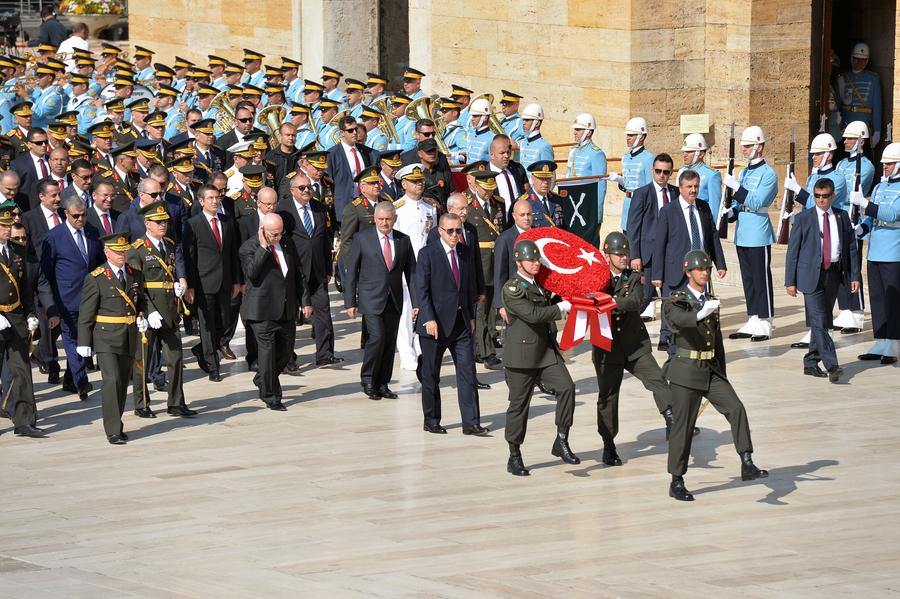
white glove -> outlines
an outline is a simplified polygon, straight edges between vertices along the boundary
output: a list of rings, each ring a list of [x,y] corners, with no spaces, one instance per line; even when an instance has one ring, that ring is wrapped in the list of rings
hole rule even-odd
[[[785,178],[783,184],[784,188],[796,194],[800,192],[802,188],[800,186],[797,182],[795,177],[793,173],[786,177]]]
[[[29,332],[32,332],[38,329],[39,325],[39,320],[35,317],[32,316],[27,318],[27,327]]]
[[[734,175],[726,173],[723,182],[724,185],[733,191],[737,191],[740,187],[740,183]]]
[[[698,312],[697,317],[697,321],[702,320],[714,312],[718,309],[720,305],[720,301],[716,299],[707,300],[700,310]]]
[[[563,300],[559,302],[556,305],[560,310],[561,313],[566,313],[570,311],[571,309],[571,304],[569,301]]]
[[[860,237],[863,236],[864,232],[864,228],[863,228],[862,224],[858,224],[854,227],[854,231],[856,235],[856,236]]]
[[[625,180],[623,176],[615,172],[610,172],[607,177],[608,181],[614,182],[619,185],[625,185]]]
[[[138,317],[136,320],[137,328],[140,333],[145,333],[148,328],[148,320],[142,317]]]
[[[182,297],[185,291],[185,289],[181,284],[180,282],[175,282],[173,285],[173,289],[175,297],[180,298]]]
[[[84,358],[90,358],[92,355],[92,348],[89,346],[78,346],[76,349],[76,353],[80,356]]]
[[[849,200],[850,204],[858,206],[862,209],[865,209],[869,202],[865,197],[862,191],[852,191]]]
[[[148,315],[147,321],[150,327],[154,329],[160,329],[163,324],[163,319],[161,315],[158,311],[154,311]]]
[[[737,210],[735,206],[732,206],[727,210],[725,214],[725,219],[730,220],[737,214]]]
[[[0,331],[4,330],[11,327],[10,323],[6,317],[2,315],[0,315]]]
[[[872,134],[872,147],[877,146],[880,140],[880,132],[879,130],[875,130]]]
[[[465,153],[459,152],[451,152],[449,156],[450,160],[458,164],[462,164],[466,162],[466,157]]]

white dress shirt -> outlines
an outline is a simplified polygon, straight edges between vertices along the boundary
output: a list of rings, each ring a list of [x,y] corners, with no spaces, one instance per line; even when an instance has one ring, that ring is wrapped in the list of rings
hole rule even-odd
[[[391,232],[384,236],[381,232],[377,232],[379,246],[382,250],[382,261],[384,261],[384,254],[383,250],[384,244],[384,239],[387,238],[391,249],[391,256],[392,260],[391,267],[396,263],[396,255],[394,238],[392,232]]]
[[[283,276],[286,278],[287,274],[288,267],[282,246],[279,242],[274,245],[274,252],[277,257],[279,267],[280,267]]]
[[[705,241],[703,237],[703,231],[699,214],[699,210],[695,204],[690,204],[679,196],[679,200],[688,234],[691,242],[693,242],[692,233],[690,222],[690,207],[693,206],[694,217],[697,224],[697,229],[700,235],[699,245],[701,249],[705,247]]]
[[[830,241],[831,257],[830,261],[833,265],[838,262],[840,257],[840,240],[837,219],[833,210],[830,207],[827,211],[830,231]],[[820,234],[820,248],[823,252],[824,259],[824,236],[822,228],[823,215],[826,213],[816,205],[817,224]]]
[[[42,203],[40,206],[48,225],[48,229],[53,229],[55,225],[53,218],[54,214],[59,219],[59,223],[55,223],[60,224],[63,220],[56,212],[48,210]]]
[[[360,169],[357,168],[357,156],[358,158],[360,167],[365,168],[366,166],[365,161],[363,156],[355,146],[350,146],[341,141],[341,145],[350,166],[351,172],[354,178],[359,174]]]
[[[508,213],[513,201],[514,203],[522,192],[518,189],[513,175],[509,169],[502,169],[490,162],[490,170],[498,174],[496,178],[498,196],[499,195],[504,198],[506,212]]]
[[[34,165],[36,173],[38,178],[43,178],[43,175],[41,167],[42,162],[45,168],[48,175],[50,174],[49,164],[47,162],[46,156],[42,157],[36,157],[33,153],[29,153]]]
[[[654,181],[652,184],[655,190],[657,203],[657,211],[661,210],[664,204],[663,199],[662,191],[665,187],[660,186]],[[673,199],[666,186],[669,203]]]

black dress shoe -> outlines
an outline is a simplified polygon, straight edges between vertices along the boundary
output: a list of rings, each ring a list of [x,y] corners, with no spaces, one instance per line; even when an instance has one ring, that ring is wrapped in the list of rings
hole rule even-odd
[[[669,496],[679,501],[693,501],[694,499],[693,495],[685,488],[684,482],[680,476],[677,480],[673,480],[670,484]]]
[[[208,364],[204,356],[201,346],[198,344],[191,348],[192,354],[196,357],[198,365],[205,373],[209,373],[210,369]]]
[[[476,388],[479,390],[486,390],[491,389],[491,385],[480,381],[476,378]]]
[[[31,363],[37,366],[40,373],[43,374],[48,374],[49,370],[45,362],[36,356],[37,355],[32,354],[30,359]]]
[[[73,394],[78,394],[78,389],[73,385],[75,384],[68,383],[64,383],[62,386],[62,390]]]
[[[78,393],[80,401],[84,401],[88,400],[89,393],[94,390],[91,383],[87,383],[78,389]]]
[[[209,375],[209,380],[213,382],[220,382],[224,379],[223,378],[218,371],[211,371]]]
[[[321,367],[325,367],[333,365],[343,363],[345,359],[340,357],[334,356],[320,360],[316,360],[316,366]]]
[[[889,365],[897,363],[898,359],[897,357],[893,356],[882,356],[880,362],[883,365]]]
[[[747,451],[740,454],[742,463],[741,470],[741,479],[744,481],[754,480],[760,478],[766,478],[769,474],[767,470],[759,469],[753,462],[751,452]]]
[[[515,476],[529,476],[530,474],[529,470],[525,468],[521,455],[511,455],[508,460],[507,471]]]
[[[234,353],[228,345],[225,345],[221,347],[220,346],[219,351],[222,357],[229,360],[233,360],[236,359],[236,355]]]
[[[423,426],[423,430],[430,433],[437,434],[447,434],[447,430],[442,426],[438,424],[434,425],[424,424]]]
[[[865,361],[873,361],[882,360],[883,356],[881,354],[868,353],[864,354],[858,355],[858,360]]]
[[[378,390],[374,386],[370,385],[363,385],[363,390],[366,396],[371,400],[379,400],[382,398]]]
[[[266,402],[268,409],[275,411],[287,411],[287,409],[280,400],[276,398],[276,400],[272,402]]]
[[[134,410],[135,415],[141,418],[156,418],[156,416],[152,410],[148,407],[139,408]]]
[[[767,335],[753,335],[750,339],[751,342],[760,342],[769,340],[771,338]]]
[[[735,340],[740,339],[747,339],[752,337],[752,335],[748,333],[738,332],[733,333],[729,334],[729,339]]]
[[[46,436],[45,432],[41,429],[38,428],[31,425],[26,425],[13,428],[15,436],[21,436],[33,438],[45,438]]]
[[[471,427],[463,427],[462,433],[465,435],[486,436],[491,429],[478,425]]]
[[[197,415],[197,412],[188,408],[184,405],[181,405],[173,407],[167,407],[167,413],[168,415],[184,417],[192,417]]]
[[[495,356],[490,356],[485,358],[483,363],[486,368],[490,370],[503,370],[503,364],[501,360]]]
[[[664,342],[659,342],[657,346],[657,351],[668,352],[669,346],[669,344]]]
[[[807,342],[794,342],[789,346],[793,349],[808,349],[809,347],[809,343]]]
[[[581,460],[571,450],[566,439],[563,439],[557,436],[552,447],[551,454],[560,458],[565,462],[571,464],[580,464]]]
[[[57,371],[48,373],[48,383],[54,385],[59,384],[61,380],[60,373]]]
[[[824,378],[829,375],[824,371],[817,365],[812,367],[804,367],[803,374],[819,378]]]
[[[128,441],[129,439],[128,435],[123,431],[119,435],[123,440]]]
[[[285,365],[284,372],[288,374],[293,374],[299,371],[300,367],[297,363],[296,359],[292,359]]]
[[[539,380],[536,384],[536,388],[540,390],[543,393],[549,395],[556,395],[553,389],[545,385]]]
[[[853,334],[860,333],[862,329],[855,327],[845,327],[840,329],[841,334]]]
[[[125,445],[128,441],[120,435],[112,435],[107,437],[110,444],[115,445]]]
[[[248,363],[248,370],[252,372],[258,372],[258,364],[257,360],[252,362]]]
[[[382,385],[378,390],[379,395],[384,398],[393,399],[397,399],[398,395],[390,389],[387,385]]]
[[[475,363],[480,364],[484,363],[484,359],[476,356],[475,359]]]
[[[643,322],[651,322],[655,320],[655,317],[653,316],[642,316],[641,318]]]
[[[602,461],[605,465],[612,466],[621,466],[622,462],[620,458],[617,453],[616,449],[614,445],[608,445],[603,447]]]
[[[84,358],[83,362],[84,366],[87,370],[93,371],[96,370],[96,365],[95,365],[93,357],[88,357],[90,358]]]
[[[844,372],[842,368],[838,367],[834,367],[828,371],[827,375],[831,383],[838,383],[840,379]]]
[[[167,381],[164,381],[160,382],[154,382],[154,389],[159,392],[166,392],[168,388],[168,386]]]

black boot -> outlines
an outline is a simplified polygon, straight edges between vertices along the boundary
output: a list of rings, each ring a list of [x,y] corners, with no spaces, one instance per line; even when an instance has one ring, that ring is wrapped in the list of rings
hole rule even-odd
[[[518,446],[511,443],[509,444],[510,456],[508,460],[507,469],[508,472],[516,476],[529,476],[530,472],[524,466],[521,454]]]
[[[673,424],[674,420],[673,413],[671,407],[667,407],[665,411],[662,414],[664,418],[665,422],[665,438],[667,442],[670,436],[671,428]]]
[[[752,455],[750,451],[745,451],[740,454],[742,464],[741,467],[741,479],[744,481],[754,480],[760,478],[764,478],[768,476],[768,470],[759,469],[752,461]]]
[[[573,453],[567,442],[567,431],[565,432],[559,432],[557,437],[553,444],[551,452],[553,456],[560,457],[565,462],[571,464],[580,464],[581,460]]]
[[[694,499],[693,495],[685,488],[683,477],[681,476],[673,476],[670,485],[669,496],[679,501],[693,501]]]
[[[609,440],[608,442],[604,440],[604,445],[602,457],[602,461],[605,465],[612,466],[621,466],[622,462],[616,451],[616,447],[613,441]]]

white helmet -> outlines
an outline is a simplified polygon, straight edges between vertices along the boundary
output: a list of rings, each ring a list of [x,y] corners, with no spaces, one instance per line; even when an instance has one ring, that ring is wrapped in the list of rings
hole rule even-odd
[[[810,144],[809,153],[813,154],[815,153],[832,152],[837,149],[837,145],[832,135],[827,133],[821,133],[814,138]]]
[[[486,116],[492,114],[491,106],[487,99],[483,98],[479,98],[472,102],[470,109],[470,116]]]
[[[865,139],[869,139],[869,130],[867,124],[863,121],[853,121],[846,126],[842,136],[844,138],[852,138],[856,139],[860,138]]]
[[[575,121],[572,126],[573,129],[581,129],[596,130],[596,123],[594,118],[592,114],[586,113],[582,113],[576,117]]]
[[[685,152],[689,152],[693,151],[695,152],[707,150],[708,148],[705,138],[701,133],[691,133],[684,140],[684,144],[680,151]]]
[[[880,163],[893,163],[900,162],[900,142],[895,142],[887,145],[883,151]]]
[[[754,145],[767,142],[762,129],[758,126],[750,126],[745,128],[741,135],[740,141],[740,145],[746,146],[749,145]]]
[[[856,44],[855,44],[852,50],[851,55],[852,58],[857,58],[869,60],[870,56],[869,46],[865,43],[861,42]]]
[[[533,120],[538,120],[542,121],[544,118],[544,114],[541,105],[536,103],[531,104],[527,105],[521,114],[521,119],[526,120],[530,119]]]
[[[625,128],[625,135],[644,135],[648,134],[648,128],[645,119],[641,117],[634,117],[627,122]]]

